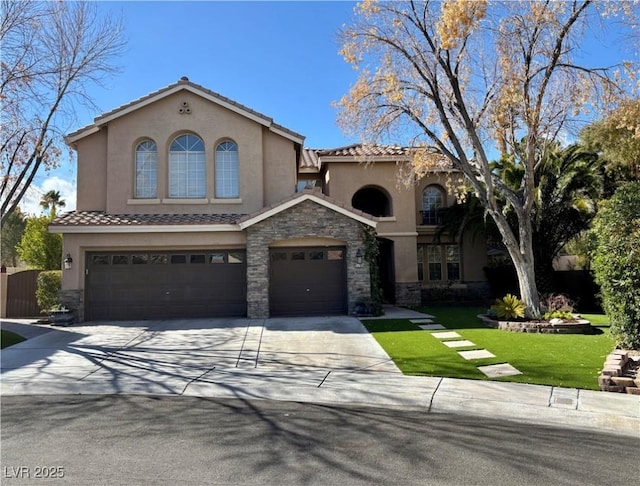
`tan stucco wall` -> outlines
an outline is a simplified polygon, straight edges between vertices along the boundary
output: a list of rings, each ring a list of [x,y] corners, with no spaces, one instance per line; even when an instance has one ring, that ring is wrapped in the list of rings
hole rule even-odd
[[[396,221],[382,222],[378,227],[378,233],[415,231],[414,206],[414,195],[412,186],[407,188],[398,184],[396,164],[392,162],[366,165],[362,163],[354,162],[328,163],[328,171],[330,179],[328,191],[329,196],[349,206],[355,193],[362,188],[373,186],[382,187],[391,197],[392,215]]]
[[[394,257],[395,279],[396,283],[409,283],[417,281],[417,255],[415,207],[414,187],[406,187],[399,183],[396,163],[392,162],[376,163],[367,165],[357,162],[340,162],[328,164],[330,196],[350,206],[354,194],[362,188],[374,186],[384,189],[389,195],[391,199],[391,217],[382,218],[376,227],[378,235],[394,242]]]
[[[478,234],[474,240],[468,232],[463,239],[462,253],[463,265],[463,273],[465,281],[473,282],[486,281],[486,276],[484,272],[484,267],[486,267],[488,262],[487,257],[487,249],[484,235]]]
[[[290,141],[272,132],[266,128],[263,128],[264,177],[264,206],[269,206],[277,203],[289,197],[294,194],[296,189],[297,163],[294,144]]]
[[[417,264],[417,245],[415,236],[401,237],[397,236],[388,238],[394,241],[394,254],[395,276],[396,283],[409,283],[418,281]]]
[[[124,115],[110,122],[97,133],[88,136],[78,142],[78,210],[103,210],[115,214],[165,213],[169,214],[192,213],[228,213],[249,214],[292,195],[295,191],[296,175],[296,155],[294,142],[270,130],[259,123],[187,91],[181,91]],[[168,153],[171,142],[182,133],[195,133],[203,139],[205,146],[207,188],[206,199],[191,201],[168,199]],[[232,140],[238,145],[239,161],[240,196],[238,200],[215,199],[215,146],[223,140]],[[156,199],[133,200],[135,152],[136,145],[144,139],[152,139],[158,147],[158,194]],[[186,101],[191,110],[191,114],[180,114],[179,110]]]
[[[105,128],[100,131],[79,141],[77,145],[77,178],[78,182],[77,187],[77,201],[76,206],[78,211],[103,211],[106,209],[107,187],[105,183],[107,176],[107,129]]]
[[[108,193],[107,213],[249,213],[262,208],[262,147],[261,141],[262,130],[259,124],[189,92],[179,92],[137,110],[110,123],[109,128],[108,157],[109,162],[107,184]],[[240,204],[194,204],[128,205],[127,201],[133,198],[134,176],[133,164],[136,144],[144,138],[150,138],[156,142],[158,149],[158,196],[160,200],[168,198],[168,153],[171,142],[182,133],[194,133],[204,140],[207,175],[207,199],[215,199],[214,172],[215,146],[224,139],[231,139],[238,145],[240,180]],[[179,114],[183,102],[187,102],[192,114]]]
[[[417,243],[433,243],[433,228],[421,229],[418,237],[417,228],[421,222],[422,196],[423,190],[430,185],[436,185],[442,188],[446,196],[445,205],[450,206],[455,204],[455,197],[446,191],[447,180],[454,176],[444,173],[431,175],[423,179],[416,185],[408,188],[398,183],[396,164],[389,162],[366,165],[356,162],[337,162],[328,164],[327,174],[330,196],[349,205],[354,194],[360,189],[367,186],[380,186],[388,192],[392,200],[392,218],[382,218],[377,227],[378,235],[394,242],[394,262],[396,283],[417,282]],[[473,242],[470,236],[465,236],[461,250],[462,276],[465,282],[486,281],[483,270],[487,263],[486,246],[483,236],[479,235]]]
[[[65,234],[63,241],[63,255],[70,254],[73,259],[72,269],[63,270],[62,283],[62,289],[84,289],[85,261],[86,253],[94,251],[127,251],[160,249],[165,250],[233,249],[246,247],[246,236],[244,232],[237,231],[235,232],[204,232],[182,233],[131,233],[109,234]]]

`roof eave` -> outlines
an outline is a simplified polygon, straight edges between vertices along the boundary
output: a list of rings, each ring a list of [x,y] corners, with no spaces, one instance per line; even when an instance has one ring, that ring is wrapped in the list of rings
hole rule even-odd
[[[242,230],[238,224],[197,224],[189,225],[185,224],[177,225],[138,225],[134,226],[122,225],[52,225],[48,227],[50,233],[71,234],[98,234],[121,233],[177,233],[214,232],[240,232]]]
[[[188,91],[268,128],[273,132],[296,143],[303,144],[306,137],[275,123],[273,119],[245,107],[211,91],[187,81],[180,81],[156,92],[95,118],[94,123],[88,126],[70,134],[65,137],[65,142],[72,146],[83,138],[99,131],[101,127],[112,121],[181,91]]]
[[[269,218],[285,210],[295,206],[305,201],[310,200],[314,202],[366,225],[376,228],[377,224],[377,218],[367,217],[364,213],[358,214],[348,209],[333,203],[315,195],[315,194],[303,192],[290,199],[248,218],[239,222],[239,227],[243,230]]]

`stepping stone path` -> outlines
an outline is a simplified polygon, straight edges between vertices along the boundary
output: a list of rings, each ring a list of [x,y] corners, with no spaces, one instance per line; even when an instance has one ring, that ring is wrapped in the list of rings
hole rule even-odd
[[[512,376],[522,374],[519,370],[507,363],[502,363],[504,364],[500,364],[485,366],[481,366],[477,368],[488,377],[493,378],[505,376]]]
[[[411,319],[410,322],[418,325],[421,329],[426,330],[434,330],[447,329],[440,324],[436,323],[435,324],[431,318],[424,318],[420,319]]]
[[[424,330],[437,330],[446,329],[445,327],[440,324],[420,324],[417,326]]]
[[[460,340],[456,341],[444,341],[443,344],[448,347],[451,348],[466,347],[470,346],[474,346],[476,345],[472,342],[467,340]]]
[[[452,331],[448,332],[444,332],[432,333],[432,337],[433,336],[439,339],[445,339],[458,338],[462,337],[457,333]]]
[[[496,356],[484,348],[480,350],[462,351],[458,352],[464,359],[469,360],[476,359],[491,358]]]
[[[446,347],[453,348],[475,346],[474,343],[468,340],[460,339],[462,336],[452,330],[445,332],[434,332],[430,334],[440,340]],[[519,370],[507,363],[484,366],[476,367],[489,378],[495,378],[505,376],[510,376],[522,374]],[[484,348],[476,350],[458,351],[458,354],[466,360],[470,360],[497,357],[492,353]],[[410,322],[420,324],[419,327],[426,330],[441,329],[445,329],[445,327],[438,324],[434,324],[431,319],[415,319]]]

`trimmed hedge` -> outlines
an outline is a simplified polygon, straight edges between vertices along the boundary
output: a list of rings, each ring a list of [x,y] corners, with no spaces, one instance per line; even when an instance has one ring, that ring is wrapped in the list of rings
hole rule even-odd
[[[594,252],[592,264],[597,281],[601,287],[603,306],[611,321],[611,333],[620,347],[625,348],[640,349],[640,182],[632,182],[621,186],[611,199],[601,202],[592,230],[596,237],[597,244]]]
[[[59,270],[53,270],[51,271],[44,271],[39,274],[37,280],[37,285],[36,296],[37,302],[43,313],[46,313],[58,306],[58,294],[61,287],[61,282],[62,272]]]

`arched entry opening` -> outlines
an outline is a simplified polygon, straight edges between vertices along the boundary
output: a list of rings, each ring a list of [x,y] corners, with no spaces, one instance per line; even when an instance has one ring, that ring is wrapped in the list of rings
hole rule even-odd
[[[352,198],[351,204],[353,208],[357,209],[376,217],[387,217],[392,215],[392,209],[391,198],[385,189],[377,186],[367,186],[357,191]]]

